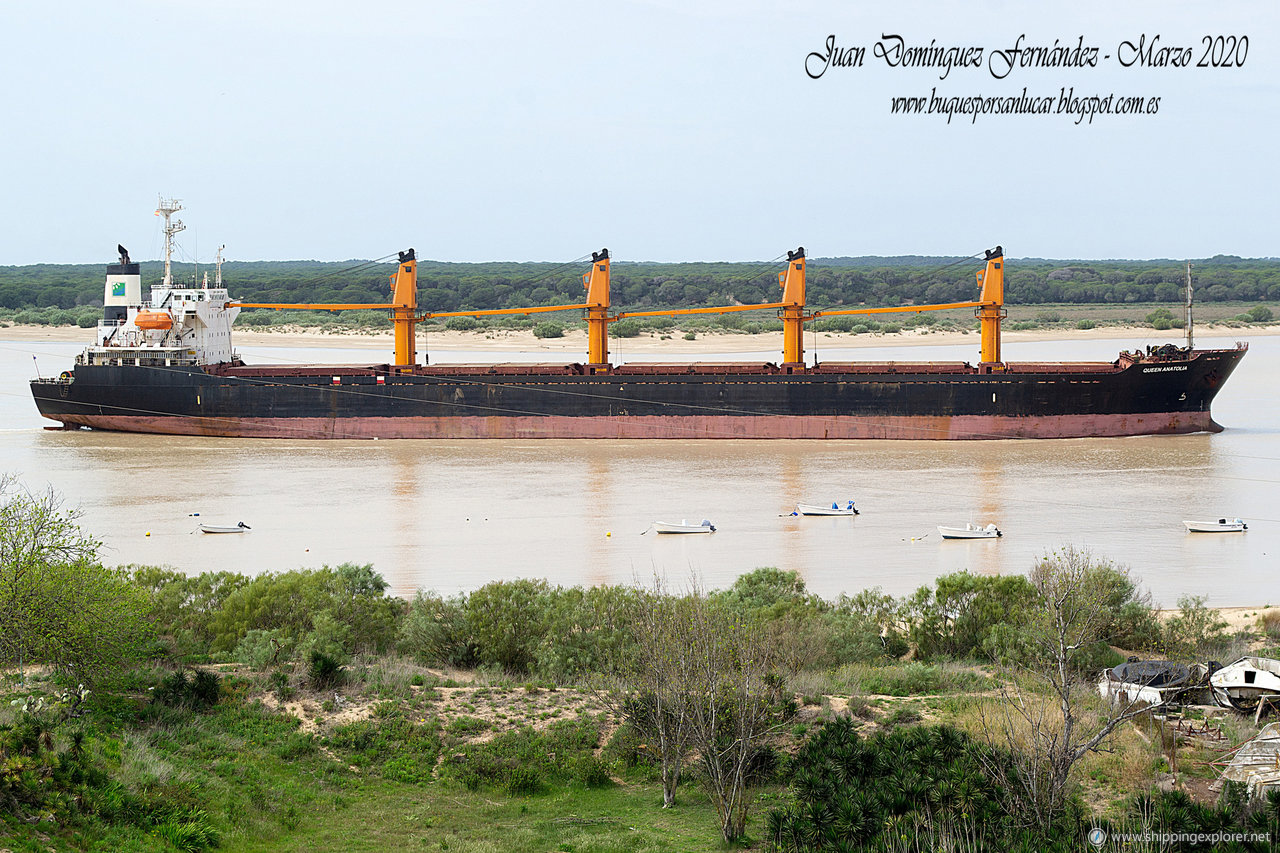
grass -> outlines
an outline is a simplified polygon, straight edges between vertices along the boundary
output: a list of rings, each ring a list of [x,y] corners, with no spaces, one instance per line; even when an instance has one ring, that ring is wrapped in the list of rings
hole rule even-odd
[[[847,664],[827,673],[806,672],[799,674],[789,682],[791,690],[804,696],[806,703],[825,694],[842,695],[861,694],[882,695],[903,697],[908,696],[980,692],[996,687],[992,679],[970,667],[952,663],[930,664],[914,662],[885,665]]]
[[[663,851],[720,851],[724,849],[714,825],[714,817],[705,801],[692,801],[662,810],[660,789],[649,784],[590,789],[571,787],[551,788],[543,795],[510,797],[490,792],[480,796],[445,782],[419,789],[369,778],[343,793],[340,806],[332,798],[315,800],[301,812],[299,829],[273,838],[241,837],[224,842],[222,850],[309,853],[315,850],[371,851],[395,850],[434,850],[468,853],[535,850],[583,853],[645,853]]]

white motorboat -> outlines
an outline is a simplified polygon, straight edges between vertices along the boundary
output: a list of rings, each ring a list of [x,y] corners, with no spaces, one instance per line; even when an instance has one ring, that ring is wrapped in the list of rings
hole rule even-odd
[[[993,524],[989,523],[984,528],[971,523],[967,523],[964,528],[940,526],[936,527],[943,539],[994,539],[1002,536],[1002,532]]]
[[[217,525],[201,523],[199,527],[202,533],[211,534],[242,533],[252,529],[242,521],[233,526],[221,525]]]
[[[798,504],[794,514],[806,516],[849,516],[858,515],[859,511],[854,507],[854,502],[850,499],[845,507],[841,507],[837,502],[833,502],[829,507],[816,505]]]
[[[1250,712],[1255,711],[1262,696],[1280,696],[1280,660],[1258,657],[1246,656],[1215,671],[1208,679],[1215,702],[1222,706]]]
[[[699,524],[691,524],[686,519],[679,523],[655,521],[652,526],[656,533],[663,534],[702,534],[715,532],[716,528],[710,521],[705,519]]]
[[[1174,699],[1199,683],[1203,683],[1203,674],[1207,669],[1199,664],[1196,672],[1186,665],[1165,661],[1131,661],[1107,670],[1103,673],[1098,685],[1100,696],[1112,706],[1125,710],[1137,703],[1153,706],[1158,706]]]
[[[1200,521],[1184,520],[1183,522],[1189,533],[1219,533],[1242,532],[1247,530],[1247,524],[1240,518],[1229,519],[1221,518],[1216,521]]]

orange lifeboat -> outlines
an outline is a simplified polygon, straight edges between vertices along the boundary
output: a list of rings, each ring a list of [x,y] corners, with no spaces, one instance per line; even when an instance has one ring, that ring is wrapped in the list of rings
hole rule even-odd
[[[137,328],[147,330],[169,330],[173,325],[171,316],[165,312],[140,311],[134,318],[134,323]]]

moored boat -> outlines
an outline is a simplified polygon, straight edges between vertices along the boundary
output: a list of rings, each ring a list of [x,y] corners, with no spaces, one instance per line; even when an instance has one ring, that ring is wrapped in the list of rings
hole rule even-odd
[[[218,525],[202,523],[198,526],[202,533],[209,534],[217,534],[242,533],[251,530],[250,526],[241,521],[236,526],[224,525]]]
[[[985,526],[979,526],[972,523],[968,523],[962,528],[957,527],[937,526],[938,531],[943,539],[992,539],[1002,537],[1002,532],[994,524],[990,523]]]
[[[710,521],[705,519],[699,524],[691,524],[686,519],[679,523],[655,521],[652,526],[656,533],[663,534],[703,534],[715,532],[716,528]]]
[[[1247,530],[1247,524],[1240,518],[1229,519],[1221,518],[1216,521],[1198,521],[1184,520],[1183,523],[1186,527],[1188,532],[1195,533],[1220,533],[1243,532]]]
[[[850,499],[845,507],[840,507],[837,502],[833,502],[830,506],[818,505],[798,504],[796,510],[799,515],[808,516],[849,516],[858,515],[859,511],[854,507],[854,502]]]

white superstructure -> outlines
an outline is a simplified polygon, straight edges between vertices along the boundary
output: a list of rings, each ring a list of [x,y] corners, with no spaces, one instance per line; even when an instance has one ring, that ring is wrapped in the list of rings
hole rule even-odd
[[[182,208],[180,201],[161,198],[156,213],[165,217],[164,276],[162,283],[150,289],[149,300],[143,301],[140,265],[131,262],[127,250],[120,246],[120,263],[108,266],[104,294],[104,317],[99,323],[96,343],[80,357],[80,362],[89,364],[206,365],[230,362],[235,359],[231,341],[232,324],[240,309],[231,306],[227,290],[221,286],[221,247],[215,286],[191,287],[174,284],[171,273],[172,237],[185,228],[181,221],[172,221],[172,215]]]

